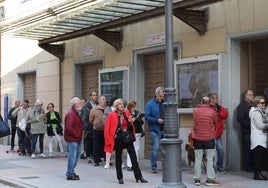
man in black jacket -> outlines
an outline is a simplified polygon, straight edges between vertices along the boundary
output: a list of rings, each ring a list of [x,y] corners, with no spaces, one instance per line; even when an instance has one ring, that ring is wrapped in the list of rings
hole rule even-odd
[[[9,121],[10,119],[11,125],[11,146],[10,150],[13,151],[15,146],[14,142],[15,142],[16,126],[17,121],[17,117],[13,117],[12,114],[13,111],[20,106],[20,101],[15,101],[15,103],[14,107],[13,107],[9,110],[8,117]]]
[[[253,156],[251,151],[250,148],[251,143],[250,142],[250,131],[251,127],[250,126],[251,122],[249,117],[249,113],[250,109],[252,106],[252,100],[254,96],[254,94],[252,90],[247,90],[243,93],[242,94],[241,101],[237,108],[237,120],[241,126],[241,130],[243,141],[243,146],[244,154],[243,152],[244,160],[244,170],[247,171],[251,172],[252,170],[252,166],[253,162],[252,158]]]
[[[92,149],[93,145],[92,136],[92,130],[93,128],[90,122],[89,121],[89,116],[91,109],[97,105],[98,97],[97,92],[94,91],[90,93],[89,99],[84,106],[83,106],[81,115],[84,128],[83,142],[84,146],[84,151],[81,155],[80,159],[85,159],[91,156],[92,156]],[[91,160],[88,161],[91,162]]]

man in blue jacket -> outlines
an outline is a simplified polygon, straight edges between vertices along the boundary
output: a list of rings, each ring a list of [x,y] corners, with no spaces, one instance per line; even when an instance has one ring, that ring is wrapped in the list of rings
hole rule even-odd
[[[155,91],[155,97],[148,101],[146,105],[145,112],[145,119],[146,119],[148,123],[148,128],[150,133],[151,141],[152,139],[151,157],[150,157],[152,173],[157,173],[157,165],[158,151],[160,143],[160,141],[163,135],[164,117],[164,109],[163,105],[164,93],[164,89],[161,87],[157,87]]]

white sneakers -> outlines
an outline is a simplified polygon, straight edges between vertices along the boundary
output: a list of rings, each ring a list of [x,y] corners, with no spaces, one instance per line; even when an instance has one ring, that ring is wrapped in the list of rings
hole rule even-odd
[[[104,169],[109,169],[110,167],[109,163],[106,163],[104,167]]]
[[[36,158],[35,154],[33,153],[31,156],[32,160],[34,158]]]
[[[41,153],[40,156],[44,158],[47,156],[43,153]]]

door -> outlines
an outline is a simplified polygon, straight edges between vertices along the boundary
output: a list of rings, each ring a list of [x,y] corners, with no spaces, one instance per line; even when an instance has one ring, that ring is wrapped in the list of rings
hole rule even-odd
[[[27,73],[29,74],[25,74],[23,75],[24,95],[23,94],[24,98],[24,99],[28,99],[29,101],[29,105],[33,108],[36,101],[36,73]]]
[[[165,79],[164,81],[165,75],[165,57],[164,53],[159,53],[155,54],[145,55],[144,59],[145,75],[145,102],[149,101],[153,96],[154,98],[155,89],[159,86],[160,86],[164,87]],[[151,150],[151,140],[148,131],[146,131],[145,142],[145,158],[150,158]],[[146,121],[145,124],[145,130],[148,130],[147,123]],[[161,155],[159,155],[159,160],[161,159]]]

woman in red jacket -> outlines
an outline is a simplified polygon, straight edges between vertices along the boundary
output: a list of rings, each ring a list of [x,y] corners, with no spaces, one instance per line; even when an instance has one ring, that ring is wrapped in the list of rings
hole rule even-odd
[[[116,170],[118,182],[120,184],[124,184],[123,178],[122,167],[121,169],[122,161],[122,157],[123,149],[127,148],[126,149],[130,156],[136,182],[140,181],[143,183],[147,183],[148,181],[143,178],[139,167],[135,150],[133,143],[132,143],[128,145],[123,144],[122,140],[122,136],[121,133],[123,129],[127,129],[128,123],[128,117],[131,117],[129,113],[125,113],[124,110],[124,102],[122,99],[118,99],[114,101],[114,103],[115,111],[109,113],[106,121],[104,133],[105,142],[105,146],[104,148],[105,152],[113,153],[111,152],[115,149],[116,165]],[[133,133],[135,136],[135,130],[133,124],[132,127]]]

